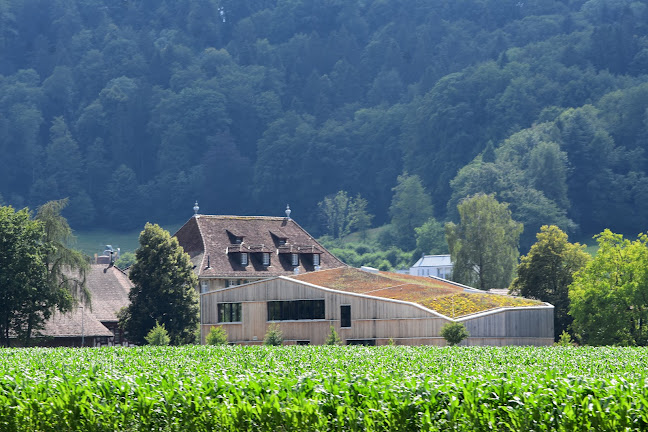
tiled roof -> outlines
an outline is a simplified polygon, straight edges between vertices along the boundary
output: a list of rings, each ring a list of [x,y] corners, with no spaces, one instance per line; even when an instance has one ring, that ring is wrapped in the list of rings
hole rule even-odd
[[[115,267],[107,268],[106,264],[92,264],[87,275],[87,286],[91,296],[91,305],[83,308],[79,308],[67,314],[55,313],[46,324],[42,334],[46,336],[59,337],[80,337],[82,333],[86,336],[113,336],[110,331],[101,322],[117,322],[117,312],[123,307],[128,306],[129,300],[128,295],[131,287],[133,286],[126,273]],[[84,314],[82,321],[82,310]]]
[[[461,286],[435,278],[385,272],[372,273],[348,267],[292,276],[291,278],[327,288],[343,291],[417,303],[429,309],[435,310],[447,316],[459,316],[505,306],[530,306],[543,304],[537,301],[485,293],[469,293]]]
[[[90,271],[87,276],[87,285],[91,295],[91,312],[98,320],[103,322],[112,321],[117,321],[117,313],[121,308],[129,305],[129,291],[133,285],[126,273],[115,267],[111,267],[107,269],[105,265],[92,265]]]
[[[44,329],[40,332],[45,336],[56,337],[80,337],[84,334],[86,337],[101,336],[113,336],[112,332],[107,328],[86,308],[78,308],[75,310],[65,314],[56,311],[47,322]]]
[[[290,254],[295,253],[299,255],[299,273],[311,272],[315,270],[313,254],[320,255],[320,270],[346,266],[345,264],[330,253],[293,220],[284,217],[240,216],[225,216],[195,215],[173,235],[178,239],[179,243],[190,256],[200,277],[231,277],[246,278],[294,275]],[[241,252],[249,253],[248,266],[240,265]],[[263,266],[262,253],[270,253],[270,267]],[[240,244],[234,243],[234,236],[243,240]]]

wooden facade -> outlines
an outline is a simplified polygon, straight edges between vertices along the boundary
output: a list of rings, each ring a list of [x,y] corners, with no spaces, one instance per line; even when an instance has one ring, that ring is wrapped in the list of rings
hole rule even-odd
[[[323,344],[332,325],[345,343],[357,343],[381,345],[393,342],[400,345],[445,345],[445,341],[440,335],[441,328],[452,319],[415,303],[335,290],[284,277],[278,277],[201,293],[201,331],[203,344],[206,335],[213,326],[221,326],[226,330],[230,342],[238,344],[258,344],[262,342],[269,325],[275,322],[279,324],[286,344]],[[463,344],[470,345],[551,345],[553,341],[553,306],[544,304],[539,306],[502,308],[459,318],[454,321],[463,322],[471,335]],[[268,302],[324,300],[324,315],[318,319],[268,320]],[[240,322],[219,322],[218,309],[220,304],[234,304],[240,307]],[[342,307],[351,312],[350,327],[342,327]]]

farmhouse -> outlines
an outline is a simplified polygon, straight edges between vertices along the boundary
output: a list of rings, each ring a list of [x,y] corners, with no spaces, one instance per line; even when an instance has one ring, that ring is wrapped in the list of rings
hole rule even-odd
[[[125,272],[115,267],[104,264],[92,264],[86,276],[86,283],[90,294],[91,304],[87,306],[80,305],[75,310],[65,314],[57,312],[47,321],[45,327],[41,332],[43,337],[36,341],[38,346],[70,346],[74,347],[85,346],[108,346],[128,344],[121,333],[117,325],[118,321],[117,312],[129,304],[128,295],[132,284]]]
[[[286,209],[286,217],[238,216],[218,216],[197,214],[198,209],[197,205],[193,210],[197,213],[174,234],[180,245],[190,256],[199,280],[200,292],[204,293],[212,290],[234,286],[273,277],[292,275],[345,266],[345,264],[331,254],[290,217],[290,209]]]
[[[323,344],[332,325],[346,344],[382,345],[392,343],[406,345],[444,345],[445,341],[439,334],[444,324],[454,321],[462,322],[471,334],[464,343],[468,345],[549,345],[553,343],[553,306],[543,302],[486,293],[439,279],[381,272],[374,273],[348,267],[340,267],[305,274],[280,276],[229,287],[223,286],[201,294],[201,331],[203,343],[211,327],[221,326],[226,330],[231,343],[246,344],[260,344],[270,324],[279,323],[286,344]]]

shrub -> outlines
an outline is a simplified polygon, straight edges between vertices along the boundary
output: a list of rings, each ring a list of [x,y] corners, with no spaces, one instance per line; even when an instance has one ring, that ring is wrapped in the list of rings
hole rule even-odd
[[[563,331],[560,336],[558,342],[554,343],[554,346],[573,346],[574,342],[570,334],[563,330]]]
[[[206,337],[206,345],[223,345],[228,344],[228,336],[226,331],[221,327],[212,327],[210,331]]]
[[[152,329],[150,331],[145,338],[149,345],[160,346],[165,346],[170,344],[170,338],[164,324],[160,325],[156,320],[156,326]]]
[[[332,324],[330,327],[330,332],[325,341],[325,345],[341,345],[342,341],[338,334],[335,330]]]
[[[451,346],[457,345],[466,338],[469,337],[469,333],[465,327],[464,324],[456,322],[451,322],[446,324],[445,324],[441,330],[441,335],[447,342]]]
[[[275,346],[281,346],[283,343],[283,334],[280,329],[278,324],[275,323],[270,325],[264,338],[264,345]]]

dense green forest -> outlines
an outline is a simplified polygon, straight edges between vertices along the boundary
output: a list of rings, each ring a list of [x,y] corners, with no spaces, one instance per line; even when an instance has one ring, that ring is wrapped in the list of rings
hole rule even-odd
[[[288,202],[297,221],[318,235],[325,232],[317,204],[341,189],[364,199],[374,227],[389,222],[392,199],[399,175],[417,175],[431,199],[436,220],[457,220],[456,203],[476,192],[495,193],[498,200],[509,203],[514,218],[523,223],[522,248],[527,250],[542,224],[554,224],[581,238],[606,229],[635,234],[647,227],[648,201],[648,1],[597,0],[0,0],[0,204],[34,208],[48,200],[71,197],[64,214],[74,228],[140,229],[146,221],[177,223],[187,219],[196,198],[203,213],[280,215]]]

